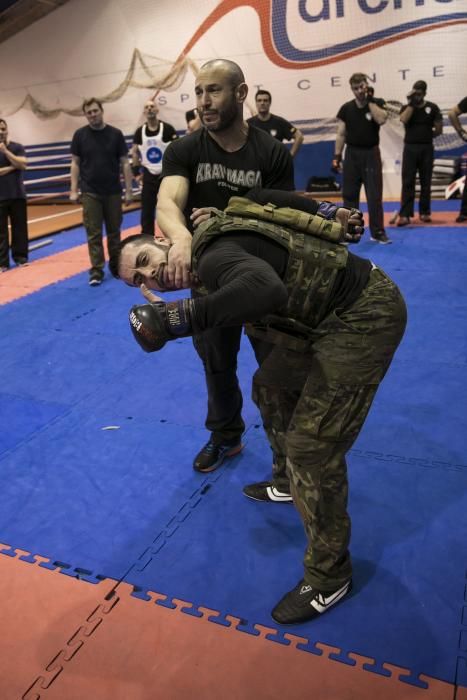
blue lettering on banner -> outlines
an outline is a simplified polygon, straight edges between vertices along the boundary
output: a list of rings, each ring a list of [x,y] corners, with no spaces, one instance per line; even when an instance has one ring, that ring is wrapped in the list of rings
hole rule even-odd
[[[155,164],[159,163],[162,159],[162,153],[160,149],[156,147],[152,147],[147,150],[147,151],[146,155],[147,159],[151,164]]]
[[[363,50],[379,42],[385,43],[393,37],[402,37],[406,34],[424,30],[428,28],[437,28],[454,21],[463,22],[467,21],[467,12],[448,12],[434,16],[422,16],[425,9],[434,3],[445,5],[455,2],[457,0],[356,0],[322,0],[313,4],[314,12],[308,11],[307,0],[299,0],[298,7],[300,17],[304,21],[315,25],[319,22],[345,18],[352,12],[352,19],[355,19],[355,3],[361,12],[367,15],[382,15],[387,9],[389,22],[394,18],[388,13],[409,7],[420,9],[420,17],[410,21],[391,25],[374,32],[323,48],[305,51],[297,48],[291,43],[287,31],[287,0],[272,0],[271,28],[273,44],[277,53],[283,58],[297,64],[313,61],[332,60],[359,49]]]

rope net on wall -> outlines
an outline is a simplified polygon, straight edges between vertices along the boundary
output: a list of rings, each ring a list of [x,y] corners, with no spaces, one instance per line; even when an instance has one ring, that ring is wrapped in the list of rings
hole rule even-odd
[[[156,94],[160,91],[171,92],[179,89],[189,69],[196,75],[198,69],[195,63],[188,57],[182,57],[173,63],[169,63],[159,58],[145,54],[135,49],[132,56],[129,67],[123,80],[112,90],[104,94],[89,94],[83,95],[79,103],[71,107],[56,107],[52,108],[32,95],[29,89],[25,96],[13,105],[8,106],[4,104],[0,114],[5,117],[11,116],[23,108],[31,111],[40,119],[47,120],[56,118],[61,114],[76,116],[82,115],[82,100],[93,96],[104,104],[119,101],[130,87],[143,90],[153,90]]]

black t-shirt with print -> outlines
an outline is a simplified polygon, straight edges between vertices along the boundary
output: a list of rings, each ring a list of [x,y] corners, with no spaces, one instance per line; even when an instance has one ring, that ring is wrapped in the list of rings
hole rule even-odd
[[[405,135],[404,142],[408,144],[431,144],[433,140],[433,127],[435,123],[442,120],[442,116],[439,107],[434,103],[426,101],[423,106],[414,108],[412,116],[405,126]],[[401,115],[407,109],[408,105],[404,105],[400,111]]]
[[[376,123],[372,116],[368,104],[360,108],[357,104],[355,99],[343,104],[339,110],[337,117],[345,123],[346,129],[345,143],[350,146],[365,148],[371,148],[379,144],[379,135],[380,125]],[[375,97],[374,101],[378,107],[384,108],[384,100]]]
[[[249,127],[246,143],[236,152],[228,152],[221,148],[211,137],[206,129],[202,128],[171,143],[164,154],[162,176],[181,176],[189,180],[189,195],[186,209],[187,225],[190,225],[188,215],[194,207],[214,207],[223,210],[232,196],[244,196],[252,187],[261,187],[288,190],[294,190],[293,161],[287,148],[267,134],[253,127]]]
[[[248,119],[247,122],[251,125],[259,129],[268,133],[273,137],[280,141],[289,141],[293,139],[295,135],[296,129],[293,125],[283,118],[273,114],[271,114],[267,120],[262,120],[256,115]]]

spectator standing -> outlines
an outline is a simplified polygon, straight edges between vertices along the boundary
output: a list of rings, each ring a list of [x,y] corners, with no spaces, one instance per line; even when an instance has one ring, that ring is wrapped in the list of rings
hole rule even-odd
[[[203,127],[170,144],[164,155],[163,177],[158,200],[157,223],[172,243],[166,273],[166,286],[177,287],[189,286],[192,233],[198,224],[210,217],[212,208],[224,209],[231,196],[245,194],[251,187],[260,186],[288,190],[294,190],[293,162],[287,148],[269,135],[246,123],[243,118],[243,105],[249,91],[240,67],[232,61],[217,59],[204,64],[197,75],[195,86],[198,113]],[[204,366],[208,396],[208,410],[206,426],[211,435],[208,441],[194,459],[194,469],[201,472],[210,472],[220,466],[226,457],[231,457],[242,450],[241,437],[245,427],[241,414],[243,400],[237,377],[237,358],[242,330],[240,326],[210,329],[194,337],[193,342]],[[254,342],[256,359],[261,362],[270,350],[270,346],[263,342]],[[285,472],[285,456],[275,466]]]
[[[23,172],[27,167],[27,161],[24,148],[21,144],[9,140],[8,127],[5,120],[0,119],[0,272],[5,272],[10,268],[9,249],[9,233],[8,222],[11,226],[11,252],[14,261],[19,267],[28,263],[28,238],[27,217],[26,196],[23,178]]]
[[[374,89],[368,85],[367,76],[362,73],[354,73],[349,80],[354,99],[342,105],[337,115],[338,124],[334,158],[332,164],[332,170],[337,173],[341,166],[344,145],[346,146],[343,164],[343,193],[344,207],[359,209],[361,185],[364,186],[367,199],[371,240],[383,244],[388,244],[392,242],[388,237],[384,228],[382,165],[379,144],[379,127],[386,122],[388,116],[384,106],[384,100],[374,97]]]
[[[128,156],[128,151],[123,134],[120,130],[105,123],[102,103],[94,97],[83,102],[83,110],[89,125],[80,128],[73,135],[71,149],[72,156],[70,201],[77,202],[79,198],[78,188],[80,185],[84,225],[86,230],[91,267],[89,273],[89,285],[94,286],[100,285],[104,277],[105,258],[103,244],[103,226],[105,222],[109,260],[119,255],[120,231],[122,219],[122,210],[120,173],[122,169],[125,181],[125,201],[129,204],[132,200],[132,176]]]
[[[464,142],[467,142],[467,130],[462,125],[459,119],[460,115],[467,112],[467,97],[464,97],[460,102],[449,111],[448,115],[451,122],[459,136]],[[466,175],[466,180],[464,186],[463,195],[459,215],[456,220],[457,223],[463,223],[467,221],[467,172]]]
[[[136,129],[133,139],[132,153],[132,173],[138,180],[142,167],[141,216],[141,233],[154,236],[155,211],[158,193],[162,177],[162,163],[163,155],[168,144],[177,137],[177,133],[171,124],[158,120],[158,108],[154,100],[148,100],[143,108],[146,120],[144,124]]]
[[[407,104],[401,107],[400,118],[405,128],[405,134],[402,167],[402,184],[401,205],[398,222],[398,226],[404,226],[410,223],[410,217],[414,217],[414,207],[416,176],[418,171],[420,182],[419,215],[422,222],[427,223],[431,222],[431,187],[434,151],[433,139],[442,133],[442,116],[439,107],[434,103],[425,100],[427,85],[425,81],[420,80],[415,82],[412,89],[407,96]]]
[[[270,91],[259,89],[255,95],[255,99],[257,114],[251,117],[247,120],[248,123],[268,133],[279,141],[292,141],[292,145],[290,151],[291,156],[295,157],[303,142],[304,137],[301,131],[285,119],[270,112],[272,97]]]

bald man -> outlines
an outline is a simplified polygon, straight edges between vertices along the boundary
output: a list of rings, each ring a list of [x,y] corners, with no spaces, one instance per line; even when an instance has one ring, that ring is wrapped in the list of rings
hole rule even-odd
[[[157,223],[172,244],[170,250],[165,283],[176,288],[190,286],[191,240],[195,228],[209,217],[212,207],[223,210],[232,196],[242,196],[254,186],[287,190],[294,190],[293,164],[291,156],[284,146],[268,134],[248,125],[243,116],[243,108],[248,92],[242,70],[236,63],[221,58],[205,63],[200,69],[195,84],[196,106],[202,125],[200,129],[169,145],[164,155],[162,175],[157,211]],[[233,456],[242,450],[241,438],[245,427],[241,414],[243,401],[236,373],[242,326],[209,329],[193,338],[194,345],[203,363],[208,394],[206,426],[211,436],[194,459],[193,468],[203,473],[212,471],[220,466],[225,458]],[[263,341],[251,339],[257,360],[260,364],[270,351],[270,346]],[[278,469],[285,471],[285,457],[276,454],[275,462]]]
[[[170,142],[178,137],[173,126],[158,119],[158,107],[153,99],[146,101],[144,108],[145,123],[136,130],[133,139],[133,144],[131,153],[133,174],[138,180],[142,180],[141,205],[141,233],[154,236],[155,209],[157,201],[157,197],[162,177],[162,160],[165,150]]]

